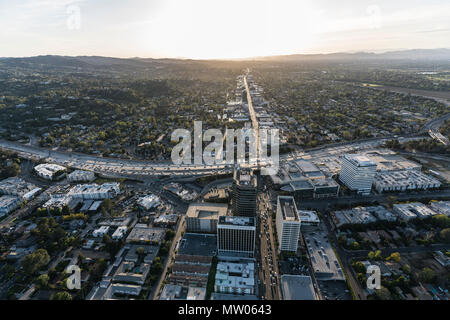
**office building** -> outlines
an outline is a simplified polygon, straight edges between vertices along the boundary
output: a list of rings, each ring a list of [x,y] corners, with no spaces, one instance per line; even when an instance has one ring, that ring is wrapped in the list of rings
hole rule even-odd
[[[186,216],[186,231],[196,233],[217,233],[217,223],[220,216],[224,216],[227,214],[228,206],[227,204],[203,203],[195,203],[190,205],[187,211]]]
[[[234,171],[234,176],[232,190],[232,212],[234,216],[245,216],[254,217],[256,214],[257,183],[256,177],[251,169],[245,169],[239,168]]]
[[[368,157],[360,155],[355,155],[347,154],[343,156],[342,161],[341,170],[339,176],[340,181],[344,183],[351,191],[355,191],[359,194],[364,195],[369,195],[370,193],[377,167],[377,164],[371,161]]]
[[[301,223],[296,205],[293,197],[289,196],[278,196],[277,202],[276,225],[279,245],[280,251],[287,251],[296,252],[298,247],[298,243]]]
[[[256,227],[255,222],[255,218],[251,217],[242,217],[220,216],[217,228],[217,247],[219,256],[239,257],[250,258],[254,257]]]

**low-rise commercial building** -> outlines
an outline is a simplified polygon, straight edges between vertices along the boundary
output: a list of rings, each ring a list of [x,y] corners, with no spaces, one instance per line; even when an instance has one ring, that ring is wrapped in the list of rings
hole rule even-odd
[[[190,205],[187,211],[186,216],[186,231],[196,233],[217,233],[217,224],[220,216],[226,216],[228,208],[228,204],[201,203],[195,203]]]
[[[158,228],[150,227],[144,224],[136,224],[134,228],[133,228],[128,236],[126,241],[130,243],[156,244],[157,245],[161,243],[164,239],[166,232],[166,230],[162,228]]]
[[[254,275],[255,271],[253,262],[244,262],[240,263],[230,262],[218,262],[214,286],[214,291],[220,293],[243,294],[251,295],[254,294],[255,286],[255,277]]]
[[[141,198],[137,201],[137,203],[141,209],[146,210],[148,210],[147,211],[152,209],[158,207],[161,202],[159,197],[158,196],[153,194],[150,194],[146,196]]]
[[[315,211],[305,210],[298,210],[298,214],[300,219],[301,225],[301,229],[307,229],[311,228],[318,227],[320,223],[320,219]]]
[[[154,219],[153,224],[155,226],[163,226],[165,227],[172,226],[176,225],[177,222],[179,217],[177,214],[169,214],[167,215],[160,215],[156,218]]]
[[[69,194],[74,198],[78,198],[86,200],[88,199],[95,200],[107,199],[111,199],[117,196],[120,192],[120,187],[119,183],[105,183],[100,185],[93,183],[95,184],[80,184],[75,186],[70,190]]]
[[[112,235],[112,239],[115,240],[119,240],[124,238],[128,230],[129,229],[125,226],[119,226],[114,232]]]
[[[1,181],[0,182],[0,195],[10,195],[23,197],[25,200],[29,200],[30,196],[32,192],[35,192],[42,189],[31,183],[29,183],[18,177],[10,177]]]
[[[1,217],[8,214],[12,211],[18,208],[23,202],[22,198],[18,196],[8,195],[3,195],[5,196],[0,196],[0,217]]]
[[[206,288],[201,288],[189,286],[190,287],[184,287],[180,285],[166,284],[163,289],[161,294],[159,300],[205,300],[206,294]]]
[[[68,170],[64,167],[56,164],[52,164],[46,163],[44,164],[40,164],[34,167],[34,170],[38,176],[44,179],[49,180],[56,180],[60,179],[66,175],[66,171]]]
[[[374,188],[379,192],[395,191],[420,190],[424,190],[428,189],[439,188],[441,185],[440,181],[419,171],[413,170],[405,170],[403,171],[385,172],[376,174],[374,180]]]
[[[94,230],[93,233],[93,237],[100,238],[104,237],[103,236],[109,232],[109,226],[102,226],[99,228]]]
[[[430,217],[437,214],[436,212],[426,206],[425,204],[417,202],[401,204],[393,204],[393,211],[398,215],[400,219],[407,221],[415,218],[419,218],[424,219],[422,218]]]
[[[439,214],[443,214],[449,216],[450,216],[450,201],[432,201],[430,204],[431,209]]]
[[[130,283],[134,284],[143,285],[148,274],[150,270],[150,265],[145,263],[138,265],[134,262],[128,261],[123,261],[118,268],[116,272],[113,277],[113,281],[117,282]]]
[[[296,200],[299,201],[307,199],[334,198],[338,196],[340,188],[338,183],[336,183],[333,179],[329,178],[325,178],[321,179],[299,180],[290,183],[280,188],[283,191],[291,192]]]
[[[342,210],[336,211],[332,213],[332,218],[337,228],[338,227],[348,224],[366,224],[374,222],[378,220],[391,221],[397,220],[397,216],[382,206],[369,206],[367,207],[357,207],[347,210]]]
[[[78,170],[76,170],[71,173],[67,175],[67,180],[70,182],[91,182],[95,180],[95,173],[90,171]]]

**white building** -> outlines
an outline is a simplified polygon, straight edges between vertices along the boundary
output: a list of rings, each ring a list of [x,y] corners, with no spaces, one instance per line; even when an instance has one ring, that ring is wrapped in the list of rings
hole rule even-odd
[[[120,192],[120,187],[119,183],[106,183],[99,185],[95,184],[83,184],[77,185],[72,188],[69,193],[73,198],[80,198],[84,200],[89,200],[87,199],[96,200],[105,199],[109,198],[110,199],[116,197]]]
[[[29,194],[32,192],[36,192],[41,189],[30,183],[29,183],[18,177],[10,177],[5,179],[0,182],[0,194],[5,195],[9,195],[20,196],[25,198],[25,195]]]
[[[23,201],[21,197],[17,196],[9,195],[5,195],[0,197],[0,217],[10,213],[12,211],[16,209],[20,206]]]
[[[246,263],[242,262],[240,263],[222,262],[218,262],[217,268],[214,287],[214,291],[220,293],[243,294],[254,294],[255,280],[254,274],[255,272],[255,267],[253,262]]]
[[[37,175],[44,179],[51,180],[56,179],[62,177],[66,174],[66,168],[62,166],[55,164],[51,164],[48,163],[44,164],[40,164],[34,167],[34,169]]]
[[[341,164],[341,170],[339,174],[339,178],[350,190],[355,191],[359,194],[366,195],[370,194],[371,189],[373,181],[377,168],[377,164],[371,161],[368,157],[360,155],[355,155],[347,154],[343,156]]]
[[[52,194],[50,198],[42,207],[43,208],[47,209],[48,212],[52,209],[60,210],[64,207],[66,206],[70,208],[72,211],[81,201],[81,199],[73,198],[72,196],[63,194]]]
[[[158,206],[159,206],[160,202],[160,198],[157,195],[151,194],[144,197],[140,198],[137,202],[140,207],[145,210],[149,210]]]
[[[70,182],[91,182],[95,180],[95,176],[94,172],[81,170],[75,170],[67,176],[67,180]]]
[[[299,217],[297,208],[293,197],[289,196],[278,196],[277,202],[276,225],[279,245],[281,251],[289,251],[296,252],[298,247],[298,243],[300,231],[301,222]]]
[[[450,201],[432,201],[430,204],[431,209],[438,213],[439,214],[444,214],[448,216],[450,216]]]
[[[333,220],[336,226],[339,227],[346,224],[366,224],[374,222],[378,220],[393,221],[397,220],[397,216],[392,213],[382,206],[369,206],[367,207],[357,207],[347,210],[335,211],[332,215]]]
[[[93,236],[97,238],[99,237],[103,237],[104,235],[108,233],[109,230],[109,226],[102,226],[99,228],[94,230],[93,232]]]
[[[374,181],[374,185],[375,189],[379,192],[392,191],[401,191],[421,189],[423,190],[435,188],[439,188],[441,184],[438,180],[419,171],[415,170],[405,170],[403,171],[385,172],[376,174]]]
[[[127,232],[128,228],[125,226],[119,226],[114,232],[112,235],[112,239],[114,240],[118,240],[123,239]]]
[[[315,211],[305,210],[298,210],[298,214],[300,219],[301,225],[302,228],[306,226],[307,227],[315,227],[319,226],[320,222],[320,220],[316,212]]]
[[[394,204],[393,206],[393,210],[399,217],[400,218],[407,221],[408,220],[416,218],[424,218],[432,216],[437,214],[437,213],[422,203],[416,202],[412,203],[400,204]]]

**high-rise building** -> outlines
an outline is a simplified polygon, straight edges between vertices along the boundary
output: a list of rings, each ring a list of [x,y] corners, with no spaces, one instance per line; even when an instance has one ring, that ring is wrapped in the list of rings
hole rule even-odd
[[[359,194],[366,195],[370,194],[373,182],[377,167],[377,164],[371,161],[368,157],[361,155],[356,155],[346,154],[342,159],[342,164],[340,173],[339,178],[350,190],[355,191]]]
[[[217,228],[217,247],[219,256],[250,258],[254,257],[256,226],[255,217],[220,216]]]
[[[278,196],[277,203],[276,225],[279,245],[280,251],[287,251],[296,252],[298,247],[298,243],[300,231],[301,222],[299,217],[297,208],[293,197],[289,196]]]
[[[256,177],[251,169],[238,168],[234,171],[234,175],[232,191],[232,212],[234,216],[245,216],[254,217],[256,214],[257,183]]]

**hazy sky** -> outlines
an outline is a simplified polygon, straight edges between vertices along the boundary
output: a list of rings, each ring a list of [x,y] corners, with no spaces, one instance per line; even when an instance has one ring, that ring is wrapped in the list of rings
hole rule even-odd
[[[123,57],[177,57],[200,58],[235,58],[278,54],[371,51],[417,48],[450,48],[450,1],[446,0],[277,0],[84,0],[77,1],[65,0],[0,0],[0,56],[29,56],[43,54],[74,55],[97,55]]]

